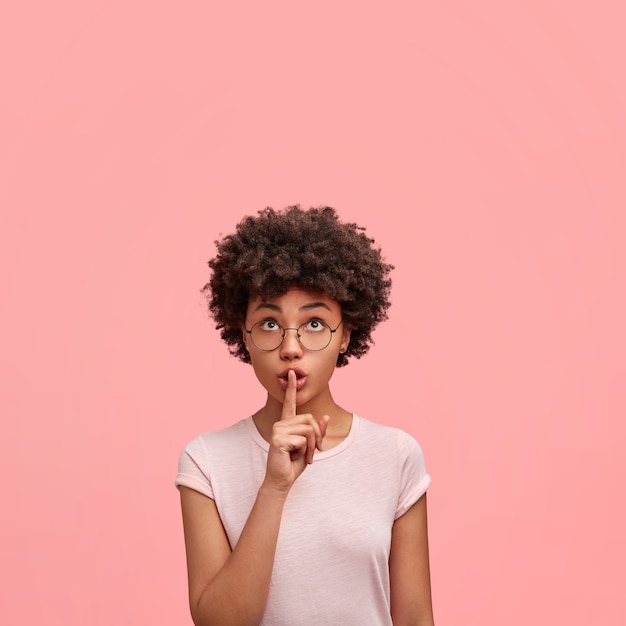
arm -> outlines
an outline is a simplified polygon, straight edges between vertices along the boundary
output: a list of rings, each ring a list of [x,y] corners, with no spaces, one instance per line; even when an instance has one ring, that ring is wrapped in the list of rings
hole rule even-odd
[[[262,619],[267,599],[284,500],[283,495],[261,487],[237,545],[232,552],[214,501],[200,493],[181,486],[181,499],[187,559],[190,610],[195,625],[258,624]]]
[[[426,495],[423,495],[407,512],[395,521],[392,530],[390,563],[391,611],[394,626],[434,626],[431,596],[430,575],[427,529],[427,512]]]
[[[181,487],[181,501],[187,559],[190,610],[195,626],[259,625],[265,611],[273,567],[276,547],[284,503],[293,484],[308,464],[312,463],[315,448],[321,448],[328,421],[326,416],[318,424],[311,414],[296,415],[296,375],[290,371],[288,387],[280,420],[274,424],[268,457],[266,475],[236,546],[232,551],[214,501],[191,489]]]

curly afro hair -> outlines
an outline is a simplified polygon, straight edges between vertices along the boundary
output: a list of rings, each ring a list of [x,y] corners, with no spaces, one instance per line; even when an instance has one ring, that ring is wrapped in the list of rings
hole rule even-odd
[[[382,261],[380,248],[374,247],[374,240],[365,235],[364,229],[353,223],[341,223],[333,207],[322,207],[303,210],[297,204],[279,212],[270,207],[258,212],[258,216],[247,216],[236,226],[236,232],[216,241],[217,255],[208,262],[213,274],[202,290],[217,328],[232,354],[244,362],[251,363],[243,341],[242,331],[249,299],[258,296],[274,297],[282,295],[295,286],[325,293],[340,304],[345,325],[352,330],[350,342],[346,352],[338,355],[337,367],[346,365],[350,356],[361,358],[372,344],[372,332],[378,323],[386,319],[391,285],[389,274],[393,266]]]

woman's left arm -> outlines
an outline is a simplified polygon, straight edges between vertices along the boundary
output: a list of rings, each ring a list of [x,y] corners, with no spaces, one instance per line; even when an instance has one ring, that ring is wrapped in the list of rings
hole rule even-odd
[[[431,593],[427,525],[427,514],[426,493],[407,512],[395,521],[392,530],[392,538],[389,564],[390,572],[391,613],[394,626],[434,626]]]

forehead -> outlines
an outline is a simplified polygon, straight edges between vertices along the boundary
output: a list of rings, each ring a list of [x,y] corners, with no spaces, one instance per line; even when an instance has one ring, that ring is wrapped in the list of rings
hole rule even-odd
[[[279,296],[258,296],[250,298],[247,311],[249,315],[258,312],[263,312],[274,311],[278,313],[294,313],[312,311],[334,313],[341,313],[341,308],[338,302],[322,291],[315,291],[297,287],[292,287],[286,293]]]

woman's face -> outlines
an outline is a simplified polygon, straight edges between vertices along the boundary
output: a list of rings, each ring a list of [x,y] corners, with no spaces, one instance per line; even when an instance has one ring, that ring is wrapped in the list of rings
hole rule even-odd
[[[347,348],[351,331],[343,326],[340,305],[324,293],[295,287],[281,296],[251,298],[248,305],[243,336],[257,378],[268,393],[268,401],[282,404],[287,384],[287,372],[292,368],[297,374],[297,390],[296,403],[303,412],[315,413],[323,410],[324,403],[331,400],[329,382],[335,369],[339,353]],[[249,332],[256,323],[263,334],[257,338],[257,343],[263,347],[274,345],[264,341],[278,342],[282,334],[280,327],[286,329],[283,341],[275,350],[263,350],[254,344],[253,337]],[[323,344],[318,338],[332,330],[329,343],[324,349],[309,350],[300,343],[296,329],[304,325],[300,332],[303,343],[316,346]]]

